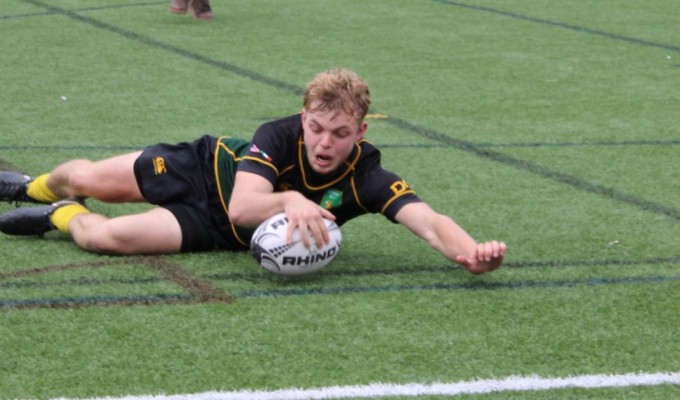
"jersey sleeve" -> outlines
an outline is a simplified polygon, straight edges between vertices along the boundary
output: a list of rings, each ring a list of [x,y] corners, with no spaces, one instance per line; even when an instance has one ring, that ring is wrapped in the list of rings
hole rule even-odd
[[[275,185],[279,175],[284,168],[291,163],[292,145],[290,132],[280,130],[274,123],[267,123],[258,128],[253,136],[249,149],[242,157],[239,163],[238,171],[244,171],[257,174],[263,177]]]
[[[379,164],[373,166],[370,171],[361,176],[357,177],[356,188],[356,194],[358,202],[371,213],[381,213],[391,221],[396,222],[395,217],[398,212],[404,205],[422,201],[406,181],[397,175],[384,169]]]

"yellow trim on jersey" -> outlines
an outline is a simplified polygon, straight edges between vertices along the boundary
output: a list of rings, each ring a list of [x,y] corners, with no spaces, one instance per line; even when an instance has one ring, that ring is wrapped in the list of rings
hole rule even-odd
[[[358,189],[357,191],[355,180],[353,176],[350,181],[350,183],[352,190],[353,195],[355,200],[357,204],[358,205],[367,212],[369,212],[369,210],[362,204],[358,194]]]
[[[381,212],[383,215],[390,204],[391,204],[400,197],[401,197],[406,194],[415,194],[415,190],[408,190],[401,192],[397,195],[393,196],[390,200],[388,200],[381,210]]]
[[[269,167],[273,169],[277,177],[279,176],[279,172],[275,165],[272,164],[256,157],[250,156],[245,156],[240,159],[242,160],[250,160],[258,162]]]
[[[221,147],[237,162],[244,158],[237,157],[236,154],[223,143],[222,144],[222,139],[229,138],[228,136],[223,136],[225,137],[220,137],[217,141],[217,145],[215,150],[214,163],[214,174],[216,179],[216,183],[221,204],[226,215],[229,217],[229,213],[227,205],[224,200],[222,189],[220,182],[218,163],[218,153]],[[243,245],[247,247],[248,245],[245,241],[240,238],[237,232],[235,225],[230,221],[230,226],[233,234],[236,239]]]
[[[300,168],[304,186],[310,190],[322,190],[332,186],[344,179],[346,176],[354,170],[356,164],[361,156],[361,147],[358,145],[361,141],[355,144],[357,150],[355,158],[351,161],[345,162],[347,169],[343,174],[334,180],[330,182],[320,186],[312,186],[307,182],[307,178],[306,173],[304,167],[304,159],[303,161],[304,153],[303,151],[304,147],[304,141],[301,135],[298,140],[298,161]]]
[[[235,153],[225,145],[222,141],[222,139],[227,139],[232,137],[227,136],[223,136],[218,139],[218,147],[221,147],[230,154],[235,161],[240,161],[246,157],[241,158],[237,157]]]
[[[281,174],[284,174],[290,170],[291,170],[296,166],[293,164],[290,165],[284,168],[281,172]]]

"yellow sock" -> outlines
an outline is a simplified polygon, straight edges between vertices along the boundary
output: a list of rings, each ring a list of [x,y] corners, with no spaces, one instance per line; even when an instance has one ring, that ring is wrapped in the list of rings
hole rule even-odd
[[[70,204],[57,208],[50,217],[51,223],[61,232],[65,233],[69,233],[68,228],[69,223],[78,215],[83,214],[90,213],[90,211],[84,206],[75,202],[74,204]]]
[[[29,183],[28,187],[26,192],[28,196],[36,200],[46,203],[52,203],[60,200],[60,197],[55,194],[48,188],[46,184],[46,180],[49,174],[44,174],[39,176]]]

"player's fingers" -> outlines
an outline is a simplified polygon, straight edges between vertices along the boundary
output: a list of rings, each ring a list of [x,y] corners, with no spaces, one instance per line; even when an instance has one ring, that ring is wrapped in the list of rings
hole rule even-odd
[[[293,243],[294,235],[296,230],[298,230],[300,235],[300,239],[302,240],[305,247],[309,247],[309,234],[307,230],[307,224],[304,219],[296,213],[289,213],[287,216],[289,221],[288,228],[286,235],[286,240],[289,245]]]
[[[286,234],[286,243],[290,245],[291,243],[292,245],[294,231],[297,227],[297,225],[294,220],[294,219],[289,216],[289,222]]]
[[[321,208],[321,211],[322,217],[330,220],[335,221],[336,218],[334,214],[328,210],[324,208]]]
[[[301,221],[301,222],[298,227],[298,228],[300,232],[300,236],[304,246],[309,249],[311,243],[309,227],[306,221]]]
[[[496,257],[500,257],[502,258],[505,254],[507,247],[506,243],[503,242],[499,242],[498,251],[498,255],[497,253]]]
[[[488,243],[490,243],[490,250],[489,252],[487,261],[490,261],[495,258],[498,258],[500,254],[500,245],[498,241],[495,240]]]
[[[490,261],[493,253],[493,246],[492,242],[486,242],[479,244],[477,248],[477,260],[482,262],[486,262]]]
[[[491,246],[491,257],[494,259],[502,259],[504,256],[507,246],[504,242],[499,242],[495,240],[490,242]]]
[[[320,216],[314,219],[310,227],[313,236],[316,242],[317,247],[321,248],[326,244],[330,242],[330,236],[327,228],[323,218]]]
[[[505,250],[505,244],[494,240],[494,241],[485,242],[478,245],[476,255],[476,259],[479,261],[489,262],[493,259],[500,257],[504,254]]]

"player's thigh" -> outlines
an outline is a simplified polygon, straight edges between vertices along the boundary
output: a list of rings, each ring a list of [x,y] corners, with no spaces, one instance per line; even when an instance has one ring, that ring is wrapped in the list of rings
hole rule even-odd
[[[168,210],[164,208],[157,207],[143,213],[117,217],[109,220],[101,233],[104,247],[111,246],[110,252],[126,254],[154,254],[175,253],[181,251],[182,241],[182,231],[179,223],[175,216]],[[105,253],[108,249],[102,249]]]
[[[142,152],[134,152],[94,162],[86,168],[81,169],[72,175],[72,185],[79,188],[84,195],[104,201],[112,202],[141,201],[143,200],[134,171],[134,163]]]

